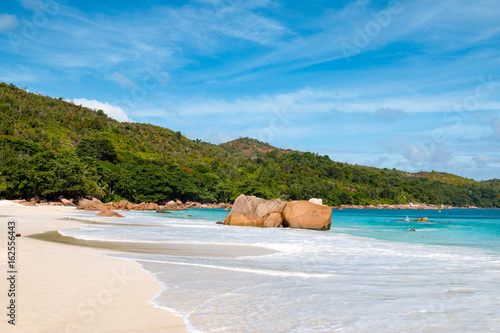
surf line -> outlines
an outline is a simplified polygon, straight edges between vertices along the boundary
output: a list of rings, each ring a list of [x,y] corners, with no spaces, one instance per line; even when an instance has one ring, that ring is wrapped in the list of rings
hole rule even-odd
[[[279,272],[270,270],[258,269],[250,269],[234,267],[220,266],[203,264],[191,263],[187,263],[166,261],[145,259],[131,259],[137,261],[157,263],[161,263],[179,265],[189,266],[193,266],[218,269],[236,271],[263,275],[276,276],[290,277],[313,278],[326,278],[333,276],[330,274],[311,273],[293,272]]]

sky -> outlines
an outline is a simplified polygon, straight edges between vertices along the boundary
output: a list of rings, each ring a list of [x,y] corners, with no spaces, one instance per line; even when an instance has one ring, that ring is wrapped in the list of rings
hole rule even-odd
[[[347,1],[289,1],[247,0],[139,1],[13,0],[0,5],[0,81],[43,94],[104,111],[116,120],[150,123],[181,132],[188,137],[217,144],[242,137],[252,137],[276,146],[327,155],[334,161],[414,172],[435,170],[481,180],[500,177],[500,0]]]

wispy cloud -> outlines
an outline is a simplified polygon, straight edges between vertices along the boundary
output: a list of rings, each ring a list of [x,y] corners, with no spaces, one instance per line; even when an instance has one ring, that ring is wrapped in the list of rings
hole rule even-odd
[[[274,142],[330,154],[342,160],[412,169],[447,168],[479,177],[491,165],[484,156],[496,157],[495,149],[500,137],[500,122],[497,114],[500,109],[499,83],[500,7],[489,0],[397,1],[353,0],[308,2],[306,6],[299,2],[262,0],[196,0],[181,2],[119,2],[102,6],[65,1],[31,37],[24,33],[34,14],[44,13],[39,0],[19,0],[10,7],[18,9],[0,16],[0,46],[1,53],[0,80],[28,86],[32,90],[72,98],[84,96],[83,104],[102,110],[119,120],[137,120],[151,122],[216,142],[242,135],[267,137]],[[170,78],[168,84],[156,84],[152,90],[144,81],[153,66]],[[18,36],[18,53],[10,45],[8,34]],[[342,46],[348,44],[355,48],[354,54],[346,54]],[[286,112],[286,121],[276,122],[280,113]],[[483,82],[491,79],[493,84],[485,86]]]
[[[408,113],[398,108],[380,108],[375,111],[377,116],[385,121],[390,122],[395,122],[403,119],[407,117],[408,117]]]
[[[495,117],[490,120],[491,126],[491,127],[496,138],[500,140],[500,119],[497,117]]]
[[[33,11],[39,11],[43,9],[43,4],[42,0],[18,0],[18,1],[21,5],[23,7],[26,9]]]
[[[40,79],[40,73],[46,73],[44,70],[38,72],[38,73],[25,66],[20,66],[10,67],[0,64],[0,81],[8,83],[24,84],[38,82]]]
[[[162,24],[165,39],[171,42],[179,42],[186,47],[197,49],[202,52],[212,53],[237,47],[237,40],[249,41],[260,45],[274,45],[287,30],[280,22],[251,10],[264,7],[268,2],[250,2],[246,4],[240,1],[230,2],[218,2],[214,5],[199,7],[188,5],[180,7],[163,7],[158,10],[158,15],[152,19],[167,22]],[[229,38],[234,40],[232,45],[225,43]]]
[[[5,32],[13,29],[19,25],[17,17],[15,15],[5,14],[1,14],[0,12],[0,32]]]
[[[479,155],[475,155],[472,159],[474,161],[478,164],[483,166],[483,167],[487,164],[493,163],[495,164],[499,164],[500,162],[500,157],[496,156],[492,156],[483,154],[477,154]]]
[[[252,10],[265,7],[268,3],[261,1],[249,5],[237,6],[243,3],[227,2],[207,3],[201,6],[185,5],[180,7],[170,6],[159,6],[147,11],[132,13],[115,13],[111,15],[91,16],[74,8],[62,8],[57,17],[44,27],[43,31],[30,47],[38,50],[37,55],[49,65],[64,66],[70,68],[97,68],[101,69],[111,66],[129,65],[133,62],[150,62],[167,63],[174,67],[189,64],[192,60],[185,57],[187,51],[206,56],[211,56],[228,50],[246,47],[244,43],[249,42],[264,46],[274,44],[286,31],[285,27],[275,20]],[[48,46],[53,44],[55,40],[64,47],[56,52],[49,52]],[[25,7],[35,10],[36,1],[22,1]]]
[[[116,82],[121,86],[125,88],[132,88],[136,86],[136,84],[123,74],[122,73],[114,72],[110,77],[112,80]]]
[[[306,88],[294,92],[270,95],[263,95],[245,98],[238,98],[233,100],[217,99],[192,99],[186,102],[181,102],[175,106],[182,114],[189,115],[220,114],[231,114],[235,112],[249,114],[268,113],[275,109],[286,108],[291,112],[298,113],[311,113],[340,111],[350,113],[375,113],[381,118],[388,120],[405,117],[410,113],[421,113],[442,111],[447,112],[459,112],[455,107],[461,103],[465,94],[456,92],[434,96],[418,95],[394,97],[387,93],[384,89],[372,88],[351,90],[335,89],[330,90]],[[480,109],[491,110],[500,108],[500,102],[494,101],[485,101],[480,104]]]

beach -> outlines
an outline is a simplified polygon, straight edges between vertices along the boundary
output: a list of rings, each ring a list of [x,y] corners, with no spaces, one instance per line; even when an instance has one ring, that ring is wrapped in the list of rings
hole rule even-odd
[[[33,239],[26,236],[69,228],[77,228],[80,222],[64,218],[76,211],[71,207],[29,207],[8,205],[4,200],[0,206],[0,233],[1,251],[0,256],[2,275],[0,287],[2,295],[2,319],[0,323],[0,331],[7,332],[187,332],[181,318],[162,308],[156,307],[149,301],[153,296],[162,290],[162,286],[136,262],[102,255],[112,253],[111,249],[100,249],[63,244]],[[15,326],[8,323],[7,308],[10,298],[5,297],[9,288],[7,277],[7,243],[8,221],[16,221],[16,232],[23,236],[16,238]]]
[[[330,232],[284,228],[256,228],[220,225],[227,212],[221,209],[191,209],[164,214],[144,211],[120,211],[126,218],[96,217],[94,212],[65,207],[40,208],[10,208],[2,206],[0,210],[2,234],[2,270],[6,273],[6,250],[7,221],[15,220],[21,237],[17,239],[16,328],[8,326],[5,315],[0,327],[1,332],[304,332],[421,332],[496,332],[500,321],[500,248],[497,237],[500,226],[497,210],[465,210],[427,211],[428,222],[410,221],[422,216],[419,210],[334,210]],[[9,287],[2,277],[1,291],[4,295]]]

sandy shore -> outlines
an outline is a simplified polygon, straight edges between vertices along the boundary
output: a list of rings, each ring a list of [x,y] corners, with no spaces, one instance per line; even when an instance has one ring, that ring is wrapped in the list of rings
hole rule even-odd
[[[148,301],[163,288],[138,264],[132,261],[103,256],[102,253],[113,253],[110,249],[76,246],[30,238],[26,236],[67,228],[78,227],[80,222],[67,220],[63,217],[72,214],[73,208],[63,207],[8,207],[5,202],[0,202],[0,238],[1,250],[0,257],[2,274],[0,287],[2,311],[0,325],[0,332],[187,332],[182,320],[168,311],[160,308],[156,308]],[[16,294],[15,301],[16,311],[15,326],[8,324],[7,308],[10,299],[7,295],[9,288],[7,261],[8,221],[15,220],[17,231],[23,236],[16,238]]]

